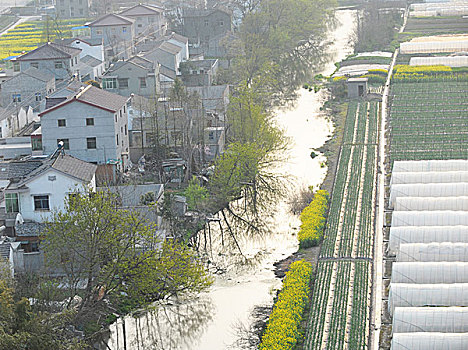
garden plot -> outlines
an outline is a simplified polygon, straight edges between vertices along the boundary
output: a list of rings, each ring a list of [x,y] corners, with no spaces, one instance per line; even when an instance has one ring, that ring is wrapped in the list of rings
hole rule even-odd
[[[349,105],[342,146],[330,206],[324,240],[317,269],[316,283],[314,289],[308,328],[304,349],[367,349],[369,330],[370,298],[374,233],[375,188],[377,153],[379,104],[372,102],[351,102]]]

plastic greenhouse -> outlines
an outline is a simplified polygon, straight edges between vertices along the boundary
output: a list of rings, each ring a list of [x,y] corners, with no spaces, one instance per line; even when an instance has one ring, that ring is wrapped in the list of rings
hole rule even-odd
[[[393,283],[390,287],[388,307],[389,312],[393,317],[393,313],[396,307],[409,307],[432,306],[468,306],[468,283],[438,284],[419,284]]]
[[[463,197],[398,197],[395,199],[394,210],[397,211],[438,211],[442,210],[459,211],[468,211],[468,195]]]
[[[404,283],[427,284],[452,283],[468,283],[468,262],[395,262],[392,266],[392,272],[391,283]]]
[[[412,57],[410,60],[410,65],[413,66],[438,65],[442,65],[452,67],[461,67],[468,66],[468,56],[439,56],[437,57]]]
[[[404,184],[427,183],[449,183],[468,182],[468,171],[448,171],[446,172],[396,172],[392,173],[391,180],[391,185],[398,184]]]
[[[441,242],[464,243],[468,243],[468,226],[463,226],[460,225],[456,226],[409,226],[391,227],[390,230],[388,249],[389,255],[396,255],[401,243],[422,243]]]
[[[393,323],[393,333],[428,332],[455,333],[463,333],[468,332],[468,307],[397,307],[394,312]]]
[[[468,226],[468,211],[393,211],[391,227],[406,226],[446,226],[459,225]]]
[[[419,333],[394,333],[391,345],[391,350],[464,350],[468,349],[468,333],[434,333],[423,332]]]
[[[400,50],[401,54],[431,53],[444,53],[468,51],[468,40],[461,40],[459,41],[426,41],[422,42],[418,41],[414,42],[405,42],[400,44]]]
[[[400,248],[397,254],[397,262],[440,262],[444,261],[449,262],[468,262],[468,243],[456,243],[444,242],[442,243],[405,243],[400,245]]]
[[[394,161],[393,168],[393,173],[398,172],[426,172],[439,171],[437,172],[446,171],[468,171],[468,160],[420,160],[418,161]]]
[[[395,202],[395,197],[439,197],[462,196],[468,196],[468,185],[467,181],[462,183],[445,183],[437,184],[439,183],[417,184],[400,184],[392,185],[390,191],[390,197],[389,204],[392,209]]]

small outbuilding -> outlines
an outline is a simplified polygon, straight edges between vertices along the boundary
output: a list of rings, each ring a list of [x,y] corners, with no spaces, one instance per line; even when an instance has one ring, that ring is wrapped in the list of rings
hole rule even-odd
[[[350,78],[347,80],[348,92],[348,98],[352,98],[350,99],[357,98],[365,97],[367,96],[368,86],[368,78]]]

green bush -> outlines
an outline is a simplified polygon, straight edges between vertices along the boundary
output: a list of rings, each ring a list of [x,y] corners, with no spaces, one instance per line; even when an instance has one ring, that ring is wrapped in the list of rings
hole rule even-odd
[[[383,84],[381,85],[385,84],[387,78],[381,75],[373,74],[367,74],[360,77],[364,78],[368,78],[368,82],[370,83]]]
[[[297,342],[301,338],[300,325],[305,309],[309,302],[310,286],[310,282],[312,275],[312,264],[301,260],[291,264],[290,269],[285,278],[284,283],[269,319],[268,323],[259,348],[261,350],[293,350]]]
[[[302,212],[300,216],[301,221],[301,225],[298,237],[301,248],[316,246],[321,242],[326,221],[326,216],[329,194],[326,190],[320,190],[316,192],[313,200]]]

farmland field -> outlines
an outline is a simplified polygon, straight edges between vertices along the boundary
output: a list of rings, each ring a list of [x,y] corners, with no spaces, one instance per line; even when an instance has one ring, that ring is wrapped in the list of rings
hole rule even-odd
[[[390,130],[390,161],[399,160],[446,159],[468,159],[468,149],[467,145],[468,135],[468,81],[455,81],[425,82],[393,82],[391,92]]]
[[[71,28],[82,25],[86,22],[86,19],[73,19],[71,20],[49,21],[49,26],[48,31],[49,35],[47,39],[47,21],[29,21],[16,26],[0,37],[0,60],[12,56],[20,55],[23,52],[27,52],[37,48],[40,44],[45,43],[49,38],[49,41],[54,41],[55,39],[72,37]]]
[[[380,106],[378,102],[351,102],[348,107],[348,111],[339,161],[330,206],[324,240],[320,255],[312,300],[305,345],[305,349],[366,349],[368,345],[372,267],[374,236],[374,220],[375,186],[377,155],[378,125]]]

